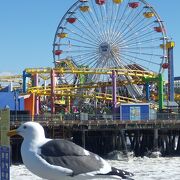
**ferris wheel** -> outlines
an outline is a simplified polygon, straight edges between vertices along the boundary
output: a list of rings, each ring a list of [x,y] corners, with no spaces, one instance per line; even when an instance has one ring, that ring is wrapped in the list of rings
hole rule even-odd
[[[60,21],[56,31],[53,46],[54,63],[56,67],[62,66],[62,62],[67,61],[71,63],[71,66],[78,67],[85,67],[90,69],[115,68],[149,71],[157,73],[162,73],[164,69],[168,67],[166,46],[167,40],[166,30],[160,17],[151,5],[144,0],[80,0],[73,4]],[[110,77],[106,75],[95,75],[87,75],[84,81],[88,82],[109,81]],[[77,78],[72,73],[64,75],[60,78],[62,83],[72,84],[77,82]],[[133,77],[120,75],[119,79],[123,80],[125,79],[130,81]],[[126,86],[127,89],[134,89],[134,91],[138,91],[138,87],[135,85],[130,85],[132,87]]]

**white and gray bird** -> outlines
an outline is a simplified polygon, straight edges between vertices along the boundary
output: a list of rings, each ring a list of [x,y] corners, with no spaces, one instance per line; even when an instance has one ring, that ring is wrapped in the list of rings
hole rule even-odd
[[[27,168],[33,173],[38,176],[42,178],[50,180],[73,179],[90,179],[98,177],[99,178],[104,179],[108,177],[112,177],[118,179],[130,179],[133,175],[132,173],[112,167],[105,160],[99,156],[93,153],[86,150],[72,142],[67,140],[61,139],[49,139],[45,137],[44,129],[39,123],[33,122],[27,122],[23,124],[17,129],[9,131],[7,136],[12,136],[17,134],[23,137],[24,139],[21,146],[21,154],[23,162]]]

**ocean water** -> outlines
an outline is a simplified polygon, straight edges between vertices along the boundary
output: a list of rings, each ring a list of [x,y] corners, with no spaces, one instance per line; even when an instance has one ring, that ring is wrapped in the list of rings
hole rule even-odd
[[[124,158],[120,160],[107,160],[112,166],[132,172],[135,174],[134,179],[137,180],[180,180],[180,157],[175,157],[165,158],[161,157],[157,158],[147,158],[149,157],[139,158],[134,157],[132,158]],[[16,165],[18,166],[13,165],[12,167],[11,165],[11,180],[45,180],[43,179],[38,177],[34,175],[29,171],[28,171],[24,165]],[[111,179],[110,177],[109,180]]]

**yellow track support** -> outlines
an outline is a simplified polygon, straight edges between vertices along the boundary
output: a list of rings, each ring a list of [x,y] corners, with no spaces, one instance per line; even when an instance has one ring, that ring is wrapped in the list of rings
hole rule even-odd
[[[50,75],[44,76],[46,75],[40,74],[39,77],[40,77],[44,80],[46,80],[50,79]]]

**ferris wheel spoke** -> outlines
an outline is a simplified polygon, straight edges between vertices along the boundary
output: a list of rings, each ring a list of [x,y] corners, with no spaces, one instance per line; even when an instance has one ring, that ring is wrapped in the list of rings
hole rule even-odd
[[[122,53],[120,54],[131,58],[132,58],[142,61],[147,63],[147,62],[152,64],[157,65],[159,66],[160,64],[155,62],[149,61],[150,60],[140,58],[136,56],[129,55],[129,54]]]
[[[151,25],[155,23],[152,21],[147,20],[149,19],[144,18],[141,16],[133,22],[131,30],[132,29],[135,31],[137,31],[142,28],[142,29]],[[141,13],[140,15],[142,15]]]
[[[75,55],[75,56],[73,56],[74,59],[76,59],[77,63],[79,63],[81,61],[87,62],[87,60],[88,58],[96,57],[97,56],[97,53],[86,53],[87,54]],[[89,61],[88,62],[89,62]]]
[[[78,53],[87,52],[91,52],[92,53],[96,51],[92,50],[66,50],[68,51],[63,51],[63,53]]]
[[[104,67],[104,65],[106,58],[104,57],[98,57],[96,62],[93,67],[96,68],[100,68]]]
[[[128,2],[125,8],[124,9],[124,10],[118,22],[122,22],[123,17],[124,19],[125,14],[128,9],[128,3],[131,1],[129,0],[128,1]],[[117,32],[118,31],[118,27],[119,23],[117,23],[117,27],[116,25],[114,32]]]
[[[99,23],[101,22],[100,17],[98,15],[97,11],[96,11],[95,4],[94,3],[95,1],[91,1],[92,4],[92,13],[93,13],[94,17],[96,19],[96,22],[98,22],[100,33],[101,34],[100,37],[102,36],[105,39],[106,36],[102,28],[102,26],[101,26],[102,24]],[[94,13],[93,13],[94,12]]]
[[[129,33],[129,32],[134,30],[136,26],[140,24],[141,21],[142,23],[142,19],[140,22],[139,19],[141,19],[140,15],[141,17],[143,10],[144,9],[141,9],[136,16],[135,15],[127,25],[126,23],[126,28],[129,29],[130,29],[130,30],[126,32],[126,30],[122,31],[124,30],[120,31],[119,37],[123,36],[127,36],[125,35]],[[135,23],[136,21],[139,23]],[[134,23],[135,25],[133,26]],[[132,25],[132,28],[131,26]]]
[[[105,9],[108,3],[107,1],[105,4],[97,8],[97,10],[96,14],[98,14],[99,11],[99,16],[101,33],[103,34],[103,41],[106,40],[110,39],[109,38],[108,32],[109,34],[108,22],[107,15]]]
[[[97,32],[99,36],[97,37],[101,37],[100,38],[102,42],[105,36],[104,32],[102,31],[99,23],[97,20],[97,18],[93,18],[92,13],[93,12],[88,12],[90,18],[92,22],[93,23],[98,26],[95,27],[97,28]]]
[[[108,19],[107,6],[108,2],[104,5],[106,6],[103,6],[104,13],[105,23],[105,31],[109,30],[108,29]]]
[[[150,56],[155,56],[160,57],[162,56],[158,54],[154,54],[146,53],[139,52],[135,51],[137,52],[132,51],[124,50],[121,52],[125,53],[136,54]]]
[[[102,9],[105,5],[101,6],[100,6],[97,11],[99,11],[95,13],[98,14],[99,12],[100,16],[99,14],[100,18],[99,17],[101,24],[100,22],[101,27],[101,31],[103,34],[104,39],[103,40],[107,39],[106,40],[108,39],[108,29],[106,25],[105,24],[107,23],[104,16],[103,17],[103,13]]]
[[[122,69],[122,65],[121,62],[117,60],[117,56],[118,57],[114,52],[111,52],[111,58],[109,58],[107,62],[108,62],[111,67],[121,67]]]
[[[149,31],[151,32],[148,32],[139,36],[136,38],[129,39],[127,40],[126,38],[126,41],[122,43],[119,42],[119,44],[120,46],[125,45],[126,45],[126,43],[130,42],[134,43],[132,42],[138,42],[136,43],[140,42],[137,40],[141,40],[144,39],[144,38],[149,36],[155,32],[153,31]]]
[[[66,43],[67,44],[63,43],[65,44],[62,43],[58,45],[61,46],[65,46],[77,48],[90,49],[94,49],[94,47],[90,46],[84,46],[76,44],[72,44]]]
[[[115,40],[115,44],[117,41],[119,43],[130,38],[130,37],[134,37],[134,34],[135,36],[138,32],[138,34],[144,30],[144,31],[148,31],[149,30],[151,25],[153,24],[151,23],[147,25],[142,27],[139,29],[135,31],[135,29],[130,29],[126,35],[122,37],[120,36]],[[132,33],[128,35],[129,32],[130,32]],[[152,32],[154,32],[153,29]],[[134,41],[134,38],[133,39]]]
[[[113,61],[114,66],[117,67],[115,66],[122,68],[124,68],[124,66],[120,60],[117,56],[114,56]]]
[[[85,66],[89,67],[87,68],[92,68],[92,64],[95,63],[95,59],[96,60],[98,56],[96,55],[90,55],[92,56],[88,57],[89,62],[88,65],[86,60],[87,56],[81,57],[82,58],[78,58],[75,60],[79,63],[78,64]],[[94,58],[94,62],[93,60]]]
[[[88,52],[90,53],[84,53],[79,55],[75,55],[74,58],[82,57],[83,56],[87,56],[87,57],[92,54],[92,52]],[[95,53],[93,53],[93,54],[94,54]]]
[[[143,32],[145,30],[146,31],[154,28],[152,28],[153,23],[150,23],[145,26],[142,26],[142,27],[136,30],[135,28],[132,29],[131,27],[130,30],[124,35],[123,36],[122,40],[123,39],[127,39],[131,37],[140,32]],[[129,34],[130,33],[132,34]]]
[[[104,32],[105,30],[104,23],[104,19],[102,11],[102,7],[98,8],[100,9],[100,14],[102,22],[101,25],[102,23],[102,28]]]
[[[87,61],[89,62],[88,67],[94,67],[91,65],[97,61],[94,60],[96,60],[98,56],[99,55],[95,54],[94,55],[82,57],[80,58],[75,58],[78,63],[84,65],[85,65]]]
[[[122,68],[126,67],[124,66],[126,65],[123,65],[127,63],[124,63],[123,62],[120,57],[120,56],[121,55],[117,56],[113,53],[113,57],[114,61],[113,61],[115,66],[121,67]]]
[[[137,67],[137,62],[135,62],[127,58],[122,55],[119,56],[121,57],[117,57],[121,60],[122,64],[124,64],[124,68],[126,69],[133,70],[139,70]],[[141,67],[142,69],[142,66]]]
[[[141,21],[142,23],[142,15],[143,9],[141,9],[137,14],[136,16],[135,14],[131,20],[131,21],[126,25],[130,27],[132,24],[132,29],[133,29],[139,24],[140,24]],[[125,32],[123,31],[122,31],[123,33]],[[140,23],[139,21],[140,19]]]
[[[109,34],[109,41],[111,39],[112,33],[112,29],[114,18],[113,20],[114,14],[114,12],[118,11],[117,10],[117,5],[115,10],[114,8],[114,5],[116,4],[112,3],[111,8],[111,12],[109,16],[111,18],[109,19],[110,21],[108,29],[109,31],[108,36]]]
[[[121,8],[121,5],[117,5],[118,11],[116,11],[115,20],[112,27],[112,39],[113,39],[115,31],[114,30],[115,26],[117,22],[119,13]]]
[[[96,41],[95,43],[92,39],[93,38],[91,38],[83,32],[83,34],[81,35],[78,33],[67,28],[66,29],[67,31],[74,35],[76,35],[80,38],[84,38],[82,39],[89,41],[87,42],[92,42],[94,45],[91,46],[98,45]],[[84,37],[84,35],[85,35],[85,36]]]
[[[97,40],[95,41],[100,41],[95,37],[98,35],[94,33],[96,32],[89,31],[91,30],[87,27],[89,26],[86,26],[86,25],[83,21],[79,19],[78,22],[84,27],[86,31],[90,33],[89,35],[91,35],[91,38]]]
[[[81,43],[88,45],[94,45],[92,44],[91,43],[80,40],[73,38],[68,37],[67,39]]]
[[[71,44],[72,47],[74,47],[86,49],[93,49],[94,51],[94,47],[83,46],[74,44]]]
[[[120,31],[117,31],[119,32],[115,34],[113,39],[113,43],[115,43],[120,42],[128,38],[132,35],[133,36],[137,34],[138,32],[139,34],[139,31],[135,32],[134,29],[131,28],[133,27],[129,27],[129,31],[127,32],[132,31],[132,33],[129,37],[127,36],[121,35],[124,34]]]
[[[88,26],[86,27],[90,27],[88,28],[92,30],[94,35],[95,35],[96,39],[99,43],[103,41],[97,38],[98,35],[96,34],[99,34],[98,28],[94,29],[94,25],[93,27],[91,23],[90,25],[90,23],[87,18],[86,18],[82,12],[81,13],[81,14],[84,19],[85,21],[86,19],[86,22]],[[82,22],[85,24],[84,21]]]
[[[118,47],[122,48],[125,47],[129,47],[133,46],[135,49],[137,46],[138,45],[147,44],[151,44],[152,42],[156,42],[157,41],[158,42],[160,38],[155,38],[151,39],[148,39],[136,42],[134,42],[126,43],[125,45],[121,45]]]
[[[127,61],[131,63],[130,64],[131,66],[133,62],[134,65],[133,66],[137,68],[139,70],[136,66],[137,65],[145,70],[150,69],[147,67],[151,67],[146,65],[146,66],[141,65],[143,64],[139,65],[141,64],[137,64],[137,61],[133,61],[132,58],[130,59],[127,57],[123,55],[120,55],[122,61],[127,62]],[[152,62],[147,62],[148,64],[152,64],[159,67],[159,64],[155,64]],[[126,64],[129,65],[129,63]]]
[[[126,18],[123,22],[121,26],[119,26],[118,30],[119,32],[124,32],[124,29],[123,28],[125,26],[125,28],[129,26],[129,24],[127,25],[128,19],[130,18],[133,12],[133,10],[129,11],[129,13]],[[120,34],[120,35],[122,35]],[[125,25],[126,25],[126,26]]]
[[[133,49],[131,50],[136,49],[134,50],[141,49],[156,49],[160,47],[158,46],[153,46],[141,47],[137,46],[139,47],[136,46],[134,47],[121,47],[121,50],[129,49]]]
[[[120,56],[114,57],[117,58],[120,63],[121,61],[121,65],[122,63],[124,70],[126,66],[127,68],[129,64],[129,62],[125,61],[124,62],[125,57],[124,59],[122,54],[118,55]]]
[[[83,26],[83,27],[86,29],[82,30],[84,28],[79,28],[82,26],[78,27],[77,25],[73,24],[72,25],[74,28],[78,30],[84,34],[86,34],[86,36],[90,38],[90,39],[96,41],[94,42],[98,42],[98,41],[95,35],[90,31],[88,27],[86,27],[86,26],[82,21],[78,20],[79,24]]]
[[[90,63],[90,67],[93,69],[97,68],[99,66],[97,64],[99,59],[99,55],[98,55],[94,58],[94,62],[93,59]]]
[[[98,44],[95,41],[93,45],[93,41],[90,41],[88,39],[85,38],[83,38],[83,40],[79,40],[79,38],[75,37],[74,38],[73,37],[67,37],[67,39],[72,40],[72,41],[76,41],[76,42],[82,43],[87,45],[91,45],[91,46],[98,46]],[[84,40],[84,41],[83,41]]]
[[[71,58],[78,60],[76,59],[84,59],[82,60],[86,61],[86,58],[93,55],[93,54],[97,54],[95,53],[84,53],[79,55],[75,55]],[[78,62],[77,61],[77,63],[78,63]]]
[[[92,56],[87,57],[86,62],[88,61],[89,63],[89,67],[93,67],[93,65],[92,64],[97,61],[95,60],[97,59],[99,55],[97,54],[95,54]]]
[[[105,5],[104,10],[106,17],[105,15],[106,21],[106,31],[109,32],[109,11],[110,7],[109,0]]]

